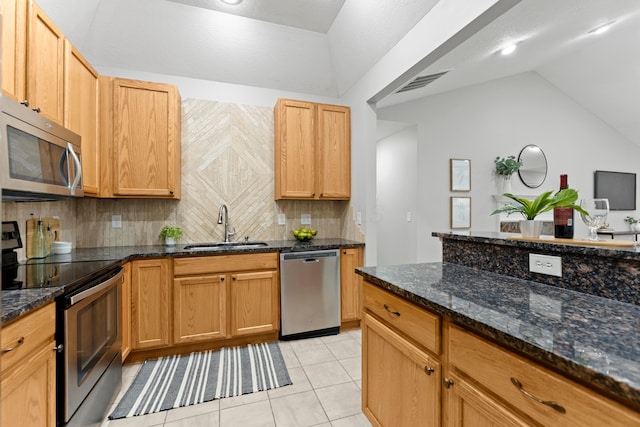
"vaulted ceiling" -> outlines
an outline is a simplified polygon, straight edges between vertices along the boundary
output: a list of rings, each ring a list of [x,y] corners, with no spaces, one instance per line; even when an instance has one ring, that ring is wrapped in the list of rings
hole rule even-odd
[[[36,0],[65,34],[96,67],[119,68],[332,97],[339,97],[349,89],[421,19],[439,0],[245,0],[238,6],[227,5],[217,0]],[[535,71],[631,140],[640,144],[640,54],[640,2],[635,0],[523,0],[517,5],[449,53],[405,82],[397,82],[397,89],[414,78],[444,71],[450,72],[424,88],[388,96],[378,103],[379,108],[527,71]],[[516,54],[504,58],[495,52],[510,40],[520,43]],[[616,21],[609,34],[602,37],[587,33],[593,28],[608,21]]]

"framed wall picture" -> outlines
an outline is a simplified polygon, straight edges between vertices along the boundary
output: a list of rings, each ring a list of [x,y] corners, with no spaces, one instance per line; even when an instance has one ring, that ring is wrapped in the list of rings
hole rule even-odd
[[[450,190],[453,192],[467,192],[471,190],[470,170],[471,166],[471,161],[468,159],[450,159]]]
[[[467,229],[471,227],[471,197],[450,197],[450,225],[451,229]]]

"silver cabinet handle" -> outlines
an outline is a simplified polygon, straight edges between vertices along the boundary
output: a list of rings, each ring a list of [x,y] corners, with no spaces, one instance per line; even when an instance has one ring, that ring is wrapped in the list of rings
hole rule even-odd
[[[21,336],[18,340],[16,345],[14,347],[10,347],[2,350],[2,354],[4,354],[12,351],[16,349],[22,345],[22,343],[23,345],[25,340],[24,336]]]
[[[54,351],[58,353],[62,353],[62,352],[64,348],[63,344],[59,344],[53,348],[53,352]]]
[[[430,376],[431,375],[435,372],[435,369],[427,366],[425,366],[424,369],[425,373]]]
[[[79,184],[82,177],[82,168],[80,160],[77,155],[74,151],[71,143],[68,143],[68,151],[71,155],[74,161],[75,167],[75,175],[74,180],[70,187],[71,196],[75,194],[75,191]]]
[[[448,378],[445,378],[443,381],[445,388],[449,389],[450,388],[454,385],[454,381]]]
[[[537,402],[550,407],[556,411],[563,414],[566,413],[565,408],[557,403],[552,401],[546,401],[541,399],[524,389],[522,383],[517,379],[511,376],[511,382],[521,393],[527,397]]]
[[[387,304],[384,304],[383,306],[386,311],[391,314],[397,317],[398,317],[402,314],[400,312],[396,311],[392,311]]]

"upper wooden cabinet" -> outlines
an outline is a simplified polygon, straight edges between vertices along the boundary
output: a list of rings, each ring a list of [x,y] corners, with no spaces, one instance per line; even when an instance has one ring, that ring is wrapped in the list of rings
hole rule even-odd
[[[101,158],[100,197],[145,198],[161,198],[180,199],[181,157],[181,138],[180,134],[181,114],[180,97],[176,86],[172,85],[108,77],[100,77],[101,117]]]
[[[26,0],[0,0],[3,18],[2,33],[2,90],[4,94],[35,109],[48,118],[62,125],[64,118],[63,104],[64,66],[64,35],[44,13],[35,2]]]
[[[27,16],[28,4],[27,0],[0,0],[2,19],[1,33],[2,37],[2,93],[18,101],[22,101],[26,99],[26,63],[27,41]]]
[[[332,200],[349,200],[351,186],[350,107],[320,104],[279,98],[274,110],[275,134],[275,199]]]
[[[66,39],[65,43],[64,102],[64,126],[81,136],[84,193],[88,196],[97,196],[99,192],[100,161],[99,138],[99,74],[70,42]]]

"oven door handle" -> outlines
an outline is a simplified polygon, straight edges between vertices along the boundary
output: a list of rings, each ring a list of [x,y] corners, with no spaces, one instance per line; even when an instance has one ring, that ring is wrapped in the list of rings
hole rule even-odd
[[[70,305],[74,305],[85,299],[103,291],[122,282],[123,280],[123,272],[121,271],[115,276],[102,283],[91,288],[74,295],[69,299]]]

